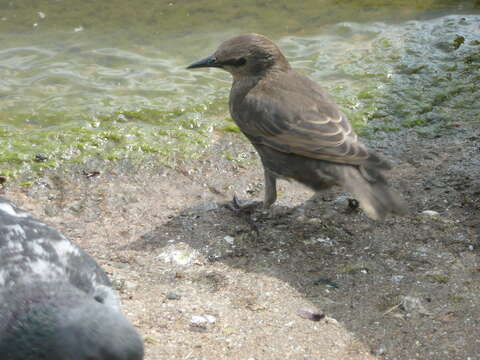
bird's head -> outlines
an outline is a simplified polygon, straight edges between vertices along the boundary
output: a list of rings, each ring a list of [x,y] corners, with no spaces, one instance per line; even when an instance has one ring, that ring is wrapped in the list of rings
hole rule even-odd
[[[98,301],[68,284],[38,284],[29,287],[21,285],[0,293],[0,297],[3,301],[2,306],[3,315],[8,321],[4,324],[0,324],[0,354],[6,354],[7,359],[15,360],[36,359],[63,360],[142,360],[144,355],[143,341],[138,333],[130,323],[118,310]]]
[[[234,37],[228,40],[224,41],[214,53],[215,54],[191,64],[187,69],[206,67],[214,67],[221,68],[231,73],[235,79],[237,79],[248,76],[261,76],[272,70],[286,71],[291,68],[281,51],[274,43],[264,36],[256,34],[247,34]]]

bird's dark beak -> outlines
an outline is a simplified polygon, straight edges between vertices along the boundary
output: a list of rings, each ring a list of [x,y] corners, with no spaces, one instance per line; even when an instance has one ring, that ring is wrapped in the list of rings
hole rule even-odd
[[[217,61],[216,57],[212,55],[212,56],[207,57],[198,61],[193,63],[186,68],[188,69],[198,68],[207,67],[219,67],[221,66]]]

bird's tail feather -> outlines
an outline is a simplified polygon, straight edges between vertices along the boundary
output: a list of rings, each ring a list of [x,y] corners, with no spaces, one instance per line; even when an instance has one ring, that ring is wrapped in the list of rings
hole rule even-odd
[[[382,219],[389,213],[401,215],[406,213],[406,205],[400,197],[389,189],[387,182],[380,172],[370,169],[366,169],[361,167],[347,166],[342,166],[343,174],[343,186],[345,190],[352,193],[359,202],[361,208],[366,212],[368,216],[374,219]]]

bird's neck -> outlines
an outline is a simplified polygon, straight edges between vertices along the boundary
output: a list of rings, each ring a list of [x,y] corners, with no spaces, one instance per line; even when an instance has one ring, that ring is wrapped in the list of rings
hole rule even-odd
[[[251,90],[257,86],[265,78],[262,76],[247,76],[249,77],[234,78],[230,93],[229,99],[229,103],[230,113],[235,114],[240,105]]]
[[[280,77],[291,71],[291,67],[289,65],[287,61],[284,66],[273,66],[263,73],[253,76],[244,76],[238,77],[234,76],[231,90],[230,95],[230,102],[232,102],[232,96],[235,96],[235,98],[242,98],[246,96],[250,90],[258,86],[258,85],[262,86],[262,83],[269,82],[273,82]]]
[[[240,96],[243,97],[253,88],[260,82],[261,82],[265,76],[262,75],[258,76],[250,76],[238,78],[234,78],[231,90],[231,94],[234,93],[236,97]]]

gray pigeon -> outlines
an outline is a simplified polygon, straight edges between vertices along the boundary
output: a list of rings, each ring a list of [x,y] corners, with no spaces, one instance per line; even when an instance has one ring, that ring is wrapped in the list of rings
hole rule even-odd
[[[303,75],[294,71],[278,47],[266,37],[256,34],[248,34],[235,37],[222,43],[213,55],[192,64],[187,68],[216,67],[232,73],[233,79],[229,104],[232,117],[241,130],[251,142],[259,154],[263,163],[265,178],[265,194],[264,207],[269,208],[276,200],[276,178],[294,179],[316,191],[324,190],[336,185],[354,194],[367,214],[374,219],[383,218],[387,213],[402,214],[405,210],[405,206],[398,196],[390,190],[382,172],[391,168],[389,164],[364,146],[358,138],[347,118],[340,110],[324,89]]]
[[[0,197],[0,360],[142,360],[144,355],[143,343],[139,334],[120,311],[118,299],[106,274],[93,258],[54,229],[37,220],[8,201]]]

